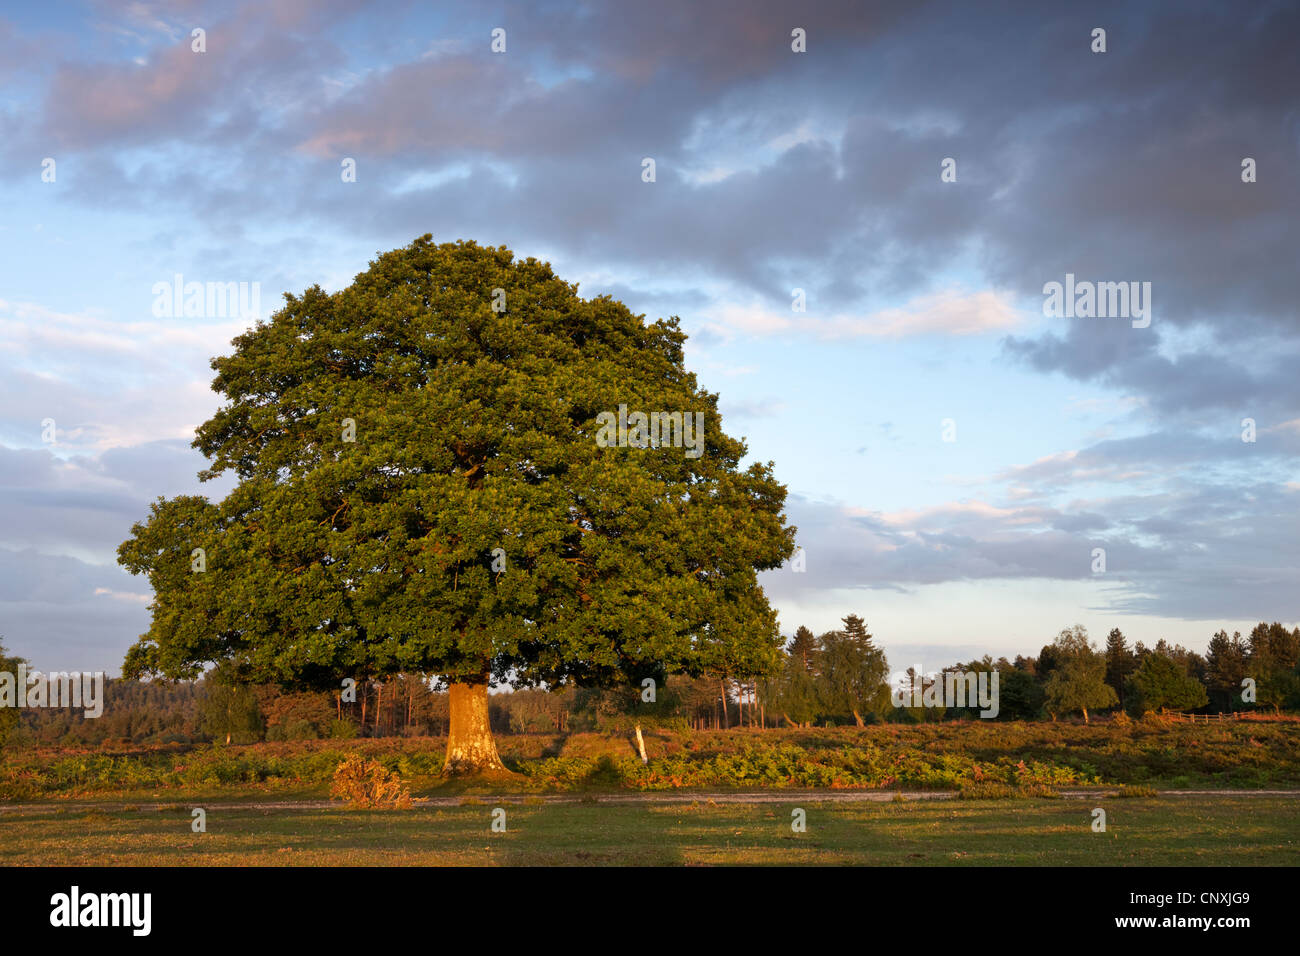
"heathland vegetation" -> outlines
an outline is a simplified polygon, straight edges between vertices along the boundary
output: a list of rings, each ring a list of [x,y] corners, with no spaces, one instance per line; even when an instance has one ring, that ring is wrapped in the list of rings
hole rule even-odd
[[[654,730],[644,736],[650,760],[643,764],[629,735],[593,733],[504,735],[499,739],[501,756],[517,777],[491,782],[496,791],[527,793],[610,790],[656,792],[695,788],[874,790],[948,790],[969,798],[1043,796],[1077,788],[1120,787],[1141,795],[1153,789],[1300,789],[1300,735],[1294,718],[1259,717],[1203,723],[1173,722],[1154,716],[1124,725],[1113,721],[1040,723],[967,721],[915,725],[881,724],[862,728],[696,731]],[[0,799],[15,801],[118,798],[144,802],[203,798],[241,801],[327,799],[338,768],[356,755],[372,760],[401,780],[415,798],[438,794],[462,785],[443,778],[443,737],[392,738],[346,741],[307,741],[230,745],[182,745],[28,748],[10,753],[0,766]]]

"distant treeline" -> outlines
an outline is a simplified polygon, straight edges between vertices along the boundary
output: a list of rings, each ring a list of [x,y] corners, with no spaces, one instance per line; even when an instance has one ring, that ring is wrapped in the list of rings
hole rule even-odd
[[[890,666],[860,617],[845,616],[842,628],[817,635],[803,626],[785,643],[776,668],[767,675],[670,676],[661,686],[605,690],[587,688],[523,689],[490,697],[491,729],[500,734],[624,729],[635,722],[699,729],[921,722],[972,718],[978,707],[898,707],[891,698]],[[1300,709],[1300,630],[1260,622],[1247,637],[1215,633],[1203,655],[1160,639],[1153,648],[1130,643],[1120,629],[1111,630],[1104,647],[1094,648],[1082,626],[1065,629],[1036,655],[960,662],[921,678],[918,687],[944,681],[944,673],[998,672],[998,720],[1037,720],[1118,710],[1135,717],[1149,711],[1223,713],[1259,709],[1274,713]],[[363,736],[441,736],[448,731],[448,696],[433,677],[406,674],[357,684],[354,693],[290,692],[268,685],[235,685],[218,668],[196,682],[107,681],[103,716],[89,720],[77,709],[29,709],[1,714],[0,738],[8,728],[8,746],[195,743],[208,741],[251,742]],[[0,650],[0,669],[17,665]]]

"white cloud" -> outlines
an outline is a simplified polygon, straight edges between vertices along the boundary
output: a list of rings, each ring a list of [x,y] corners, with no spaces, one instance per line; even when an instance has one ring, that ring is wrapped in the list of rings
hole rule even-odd
[[[799,313],[774,310],[760,305],[723,305],[713,313],[711,322],[706,323],[709,330],[728,338],[734,335],[761,336],[811,332],[824,339],[879,338],[896,339],[924,335],[949,335],[964,336],[1006,331],[1018,325],[1020,318],[1006,293],[989,290],[970,292],[948,290],[914,298],[901,307],[884,309],[862,316],[837,312],[822,318],[810,298],[808,312]]]
[[[160,439],[192,439],[194,426],[210,417],[220,402],[210,388],[210,357],[231,352],[230,340],[250,326],[246,320],[150,319],[117,322],[92,312],[62,313],[34,303],[0,301],[0,358],[5,368],[0,380],[0,432],[14,444],[33,445],[40,437],[40,422],[47,417],[56,421],[58,448],[88,450],[137,445]]]
[[[152,599],[151,595],[120,591],[102,587],[96,587],[93,593],[97,596],[105,596],[115,600],[147,605]]]

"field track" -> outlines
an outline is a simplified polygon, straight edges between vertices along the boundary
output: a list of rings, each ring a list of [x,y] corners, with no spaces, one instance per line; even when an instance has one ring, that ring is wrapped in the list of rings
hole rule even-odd
[[[466,804],[592,804],[731,804],[752,805],[800,802],[821,803],[888,803],[901,796],[904,801],[936,801],[957,799],[957,791],[805,790],[767,790],[763,791],[672,791],[584,794],[505,794],[496,796],[479,794],[436,797],[412,798],[412,807],[454,807]],[[214,802],[196,799],[189,801],[180,800],[166,803],[79,801],[0,804],[0,815],[92,807],[107,812],[131,810],[144,812],[171,810],[181,806],[201,806],[208,810],[285,810],[342,809],[347,805],[337,800],[317,800],[254,802]],[[1300,790],[1171,790],[1156,790],[1159,797],[1222,796],[1252,798],[1276,797],[1300,799]],[[1056,794],[1063,799],[1114,798],[1120,792],[1113,788],[1059,790]]]

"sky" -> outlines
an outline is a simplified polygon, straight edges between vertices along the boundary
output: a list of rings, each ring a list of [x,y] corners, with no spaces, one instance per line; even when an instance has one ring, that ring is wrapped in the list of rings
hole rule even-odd
[[[226,493],[228,485],[198,482],[193,430],[220,407],[208,361],[290,292],[342,289],[378,255],[430,232],[438,242],[470,239],[548,261],[586,297],[610,293],[647,318],[680,316],[688,366],[719,400],[725,426],[785,483],[804,563],[761,575],[784,632],[833,629],[847,613],[862,615],[894,666],[933,669],[975,656],[1033,654],[1064,628],[1081,623],[1100,641],[1113,626],[1149,646],[1163,638],[1201,652],[1215,630],[1300,622],[1300,342],[1295,288],[1300,271],[1300,4],[989,4],[905,2],[405,3],[179,2],[0,4],[0,641],[41,668],[119,671],[125,651],[148,627],[149,584],[116,566],[115,551],[158,496]],[[1067,278],[1149,289],[1149,318],[1050,314],[1045,287]],[[186,316],[159,307],[179,274],[182,283],[248,283],[250,309]]]

